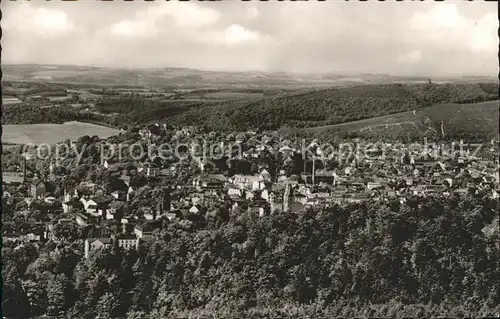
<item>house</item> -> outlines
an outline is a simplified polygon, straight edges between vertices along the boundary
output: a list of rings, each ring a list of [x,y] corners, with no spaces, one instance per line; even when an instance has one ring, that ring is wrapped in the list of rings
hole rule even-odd
[[[458,188],[460,189],[456,189],[455,188],[454,193],[460,196],[464,196],[468,194],[468,189],[466,188]]]
[[[161,177],[174,177],[176,172],[176,168],[172,166],[173,167],[167,168],[165,168],[159,169],[158,175]]]
[[[36,231],[28,232],[25,236],[26,241],[33,242],[38,242],[42,240],[43,238],[43,232],[41,232],[34,230]]]
[[[84,189],[88,191],[88,194],[94,194],[97,188],[97,185],[94,183],[85,181],[80,183],[79,188]]]
[[[143,206],[144,207],[140,207],[140,211],[141,211],[143,215],[146,220],[154,220],[156,217],[156,212],[151,207]]]
[[[366,187],[364,183],[360,182],[352,182],[348,185],[348,189],[354,192],[359,192],[364,191]]]
[[[197,214],[200,212],[200,209],[199,205],[193,205],[189,210],[190,213]]]
[[[89,214],[93,216],[98,216],[97,208],[97,204],[94,200],[90,199],[82,198],[80,200],[84,207],[85,211]]]
[[[242,175],[238,174],[231,177],[230,182],[236,187],[240,189],[245,189],[252,190],[263,189],[265,188],[264,177],[260,175]]]
[[[425,194],[423,195],[438,195],[443,193],[445,189],[446,188],[442,185],[423,185],[424,189],[423,193]]]
[[[89,224],[93,221],[90,216],[84,213],[77,213],[75,217],[76,222],[78,225],[83,227],[88,225]]]
[[[139,239],[136,235],[132,234],[124,233],[122,233],[112,237],[114,240],[120,248],[127,250],[131,249],[135,249],[137,250],[139,246]]]
[[[75,209],[81,209],[83,208],[83,204],[79,201],[75,199],[71,199],[62,203],[63,211],[65,213],[69,213],[73,211]]]
[[[236,188],[229,188],[227,193],[230,197],[232,196],[241,197],[242,195],[242,191],[240,189]]]
[[[380,182],[368,182],[366,186],[368,190],[372,190],[374,189],[381,188],[382,186]]]
[[[264,217],[266,215],[267,209],[267,203],[251,203],[248,207],[248,212],[250,215],[254,215],[254,214],[260,217]]]
[[[38,179],[33,179],[30,186],[30,193],[31,197],[36,198],[41,198],[45,196],[46,192],[46,186],[44,182],[42,180]]]
[[[140,239],[152,239],[153,237],[153,231],[160,228],[161,224],[157,222],[146,222],[141,225],[136,225],[134,228],[134,234]]]
[[[164,214],[169,220],[172,220],[176,218],[180,218],[182,217],[182,213],[181,215],[180,211],[175,211],[177,212],[168,212]]]
[[[314,183],[324,183],[332,185],[335,181],[335,175],[336,175],[334,171],[321,170],[317,170],[315,173],[314,179]]]
[[[199,177],[193,182],[194,186],[198,189],[207,190],[222,190],[224,187],[227,181],[227,179],[224,175],[220,174],[212,174],[210,175],[204,175]]]
[[[107,197],[101,196],[102,197],[97,197],[93,199],[91,199],[81,198],[80,200],[83,205],[86,212],[92,216],[96,217],[100,217],[105,216],[109,209],[109,204],[111,203],[112,199]]]
[[[113,242],[111,238],[97,238],[95,239],[86,239],[85,242],[85,258],[88,258],[92,252],[102,249],[110,248],[112,246]]]
[[[349,203],[359,203],[367,200],[370,198],[366,195],[362,194],[349,194],[345,196],[345,201]]]
[[[271,174],[265,169],[264,169],[259,173],[259,177],[260,175],[264,181],[270,181],[271,179]]]
[[[155,177],[159,175],[160,171],[160,169],[156,167],[154,167],[148,166],[148,167],[146,171],[146,175],[149,177]]]
[[[278,188],[274,190],[269,194],[269,198],[270,212],[273,213],[277,211],[285,212],[289,211],[291,189],[290,185],[285,185],[285,186]]]
[[[56,239],[53,233],[53,229],[55,225],[56,224],[51,223],[47,223],[45,227],[44,234],[43,234],[45,239],[55,241]]]
[[[25,178],[22,172],[2,172],[2,180],[4,184],[9,185],[7,184],[16,185],[20,185],[24,183],[25,182]]]
[[[126,196],[127,198],[126,192],[122,191],[115,191],[110,194],[114,199],[122,201],[126,201]]]
[[[193,214],[202,214],[206,211],[205,207],[202,206],[198,204],[190,207],[189,212]]]
[[[121,217],[125,214],[126,208],[125,210],[125,205],[123,201],[115,200],[113,200],[113,201],[109,203],[109,207],[106,211],[106,219],[110,220],[113,219],[121,219]]]
[[[231,174],[245,174],[250,173],[251,169],[251,162],[245,159],[240,159],[232,158],[234,159],[230,159],[228,164],[229,168]]]
[[[128,186],[130,186],[131,177],[127,175],[123,175],[119,178]]]

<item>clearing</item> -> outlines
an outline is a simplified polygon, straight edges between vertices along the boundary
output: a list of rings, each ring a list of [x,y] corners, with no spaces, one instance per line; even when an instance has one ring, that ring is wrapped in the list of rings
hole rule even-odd
[[[61,124],[36,124],[14,125],[2,125],[3,130],[2,135],[2,142],[8,144],[22,144],[33,143],[37,145],[44,143],[51,144],[55,144],[63,141],[67,139],[74,140],[86,135],[91,136],[97,135],[101,138],[105,138],[119,134],[119,130],[103,126],[81,122],[74,121]]]

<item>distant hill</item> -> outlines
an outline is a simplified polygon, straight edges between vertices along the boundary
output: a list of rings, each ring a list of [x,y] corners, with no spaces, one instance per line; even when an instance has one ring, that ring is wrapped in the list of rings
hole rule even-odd
[[[107,96],[96,101],[96,112],[82,114],[63,106],[45,111],[34,105],[18,107],[14,104],[3,110],[2,119],[6,124],[55,123],[74,120],[96,122],[118,127],[162,121],[174,125],[192,125],[204,127],[209,130],[236,131],[251,129],[276,130],[284,126],[301,129],[320,127],[337,130],[335,125],[365,120],[369,128],[357,131],[373,135],[388,133],[395,134],[423,134],[425,124],[419,125],[423,119],[407,118],[406,113],[430,108],[427,112],[442,104],[463,104],[464,112],[475,112],[467,105],[487,101],[498,100],[498,80],[476,77],[457,79],[432,79],[433,84],[420,77],[397,77],[381,74],[293,74],[282,72],[269,73],[259,72],[230,72],[197,70],[181,68],[139,69],[115,69],[91,67],[65,66],[8,65],[3,67],[4,80],[7,74],[23,81],[35,81],[41,88],[26,91],[30,93],[46,90],[45,86],[50,86],[52,90],[68,89],[71,83],[86,83],[83,85],[130,86],[138,87],[157,86],[174,95],[166,100],[155,100],[142,97]],[[490,131],[491,124],[480,122],[499,118],[492,108],[488,115],[463,125],[477,132]],[[387,132],[377,125],[388,116],[393,123],[410,122],[414,124],[391,125],[392,129]],[[468,117],[473,119],[484,112],[482,108]],[[454,134],[452,129],[445,126],[445,137]],[[458,128],[460,115],[450,125]],[[418,129],[395,129],[399,126],[418,127]],[[346,133],[352,130],[351,124],[346,124],[348,129],[339,130]],[[446,115],[447,106],[443,106],[439,111]],[[447,81],[451,83],[435,84]]]
[[[469,104],[439,104],[426,108],[362,120],[333,125],[309,128],[306,130],[313,133],[341,135],[345,134],[353,136],[382,138],[421,137],[425,136],[451,140],[456,139],[481,140],[498,136],[499,132],[499,100]]]
[[[301,128],[331,125],[343,123],[421,109],[437,104],[456,103],[473,103],[498,99],[498,84],[448,84],[440,85],[430,84],[414,85],[389,84],[391,85],[365,85],[309,91],[304,93],[290,94],[253,101],[245,101],[227,102],[193,107],[184,112],[171,117],[170,120],[178,124],[185,123],[191,125],[202,125],[210,129],[220,129],[244,130],[249,128],[272,129],[278,129],[284,125]]]
[[[186,88],[239,86],[244,87],[280,86],[303,87],[324,87],[366,84],[413,83],[426,83],[429,78],[406,76],[394,76],[382,74],[352,74],[327,72],[323,74],[297,74],[282,72],[236,72],[201,70],[186,68],[156,68],[134,69],[122,69],[98,67],[63,65],[2,65],[3,80],[16,81],[57,82],[92,85],[123,85],[157,87],[181,87]],[[441,78],[432,79],[442,83],[459,83],[495,81],[495,78],[483,77]]]

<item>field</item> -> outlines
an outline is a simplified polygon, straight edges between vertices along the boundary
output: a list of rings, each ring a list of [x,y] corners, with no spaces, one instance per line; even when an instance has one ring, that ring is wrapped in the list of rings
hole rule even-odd
[[[33,143],[38,145],[43,143],[52,144],[66,140],[66,139],[75,140],[85,135],[92,136],[96,135],[103,138],[118,134],[121,131],[103,126],[80,122],[67,122],[63,124],[38,124],[16,125],[2,125],[3,130],[2,135],[2,139],[3,143],[12,144],[22,144]]]
[[[311,132],[321,133],[324,132],[336,133],[345,132],[354,132],[361,135],[380,136],[398,136],[410,134],[417,135],[455,136],[461,134],[470,134],[477,133],[489,136],[494,136],[498,135],[499,127],[499,101],[489,101],[485,102],[468,104],[444,104],[436,105],[426,108],[362,120],[333,125],[313,127],[308,129]]]
[[[6,96],[4,95],[2,98],[2,104],[4,105],[17,104],[22,103],[22,101],[16,97],[12,97]]]
[[[58,123],[69,121],[83,121],[123,128],[133,125],[164,121],[174,126],[194,125],[209,130],[238,131],[251,129],[274,130],[286,127],[320,133],[327,131],[368,136],[376,136],[388,134],[392,137],[434,135],[443,137],[458,136],[463,127],[466,133],[490,134],[497,131],[498,112],[496,104],[472,104],[487,101],[498,100],[498,82],[492,78],[427,79],[420,77],[397,77],[381,74],[300,74],[250,72],[246,73],[205,71],[179,68],[128,70],[97,68],[85,68],[74,66],[10,66],[3,67],[4,74],[17,74],[25,77],[23,82],[3,81],[4,95],[16,96],[25,102],[29,97],[38,96],[36,101],[6,107],[2,116],[3,123],[11,124]],[[55,76],[54,81],[33,81],[33,77],[40,76]],[[50,104],[49,100],[61,107],[40,108]],[[56,101],[64,99],[71,95],[72,101]],[[81,103],[81,107],[68,105]],[[30,136],[17,138],[29,140]]]
[[[208,98],[220,100],[226,100],[245,99],[255,99],[263,97],[263,93],[255,93],[233,92],[212,92],[214,93],[209,93],[205,94],[205,97]]]
[[[89,84],[94,85],[99,84],[108,86],[115,85],[127,85],[155,87],[175,86],[179,88],[199,88],[208,86],[212,88],[241,86],[248,87],[256,86],[265,87],[313,87],[338,86],[364,83],[368,84],[397,83],[418,83],[427,82],[428,78],[392,76],[383,74],[354,74],[342,73],[336,74],[332,73],[318,74],[297,74],[281,72],[231,72],[200,70],[185,68],[137,69],[120,69],[63,65],[2,65],[3,79],[8,80],[44,82],[51,82]],[[493,81],[497,80],[496,76],[470,79],[466,78],[437,78],[431,79],[436,83],[476,82]]]

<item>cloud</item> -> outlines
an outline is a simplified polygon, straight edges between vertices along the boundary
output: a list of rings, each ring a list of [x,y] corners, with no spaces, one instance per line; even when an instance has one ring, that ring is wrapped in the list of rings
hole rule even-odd
[[[412,2],[404,4],[387,2],[382,8],[379,3],[337,2],[255,2],[244,5],[230,1],[214,3],[205,1],[195,2],[104,2],[98,6],[90,2],[26,2],[4,1],[0,3],[3,15],[3,63],[63,63],[84,65],[91,64],[118,67],[145,67],[184,66],[207,69],[228,69],[241,68],[303,72],[325,72],[346,71],[369,73],[447,75],[454,74],[494,74],[498,72],[497,49],[498,51],[496,5],[491,3],[454,2],[450,3]]]
[[[238,24],[232,24],[221,31],[217,30],[213,31],[209,31],[199,34],[200,41],[207,45],[231,46],[246,45],[263,45],[272,43],[273,39],[271,36],[263,34],[257,31],[246,28]]]
[[[145,19],[160,19],[167,16],[173,18],[175,22],[175,24],[181,27],[200,27],[217,22],[221,16],[217,10],[210,8],[200,6],[192,2],[159,2],[158,4],[148,8],[148,10],[144,13],[139,13],[139,17]]]
[[[422,30],[428,30],[431,28],[439,27],[440,28],[455,28],[466,23],[465,19],[461,16],[457,8],[454,4],[446,3],[441,3],[433,5],[429,10],[423,12],[421,11],[415,13],[412,17],[409,22],[411,28]]]
[[[139,11],[133,19],[129,19],[123,20],[112,25],[109,28],[110,33],[116,35],[136,37],[136,36],[153,37],[160,34],[164,21],[170,19],[171,24],[170,28],[198,28],[215,23],[221,18],[219,12],[213,9],[201,7],[195,3],[163,2],[158,2],[150,6],[145,10]]]
[[[260,39],[260,35],[254,31],[248,30],[240,25],[234,24],[225,29],[224,37],[224,41],[231,44],[233,43],[250,42],[258,41]]]
[[[498,28],[498,20],[496,14],[492,13],[486,14],[478,21],[468,18],[461,14],[454,3],[440,3],[435,4],[426,11],[415,12],[409,21],[410,28],[414,30],[419,38],[427,41],[428,44],[451,47],[457,50],[461,49],[478,52],[491,53],[498,50],[497,32]]]
[[[481,52],[494,53],[498,51],[498,36],[497,32],[499,27],[499,23],[497,15],[493,13],[486,15],[476,23],[476,24],[473,28],[470,44],[473,51],[477,52]]]
[[[420,50],[414,50],[412,51],[411,51],[399,56],[398,61],[398,62],[403,63],[414,64],[418,62],[422,59],[422,54]]]
[[[246,13],[247,19],[253,19],[257,18],[260,14],[259,10],[254,6],[248,8]]]
[[[110,32],[115,35],[135,37],[138,36],[152,36],[150,37],[156,36],[158,31],[154,24],[148,23],[147,21],[127,20],[123,20],[119,22],[110,26]]]
[[[8,32],[16,32],[29,33],[34,36],[38,36],[42,35],[47,36],[57,36],[66,34],[74,30],[73,22],[69,19],[65,12],[56,9],[40,8],[35,8],[29,3],[22,3],[11,10],[6,16],[5,13],[2,22],[2,27]]]
[[[264,39],[258,32],[247,29],[240,25],[234,24],[225,29],[223,38],[223,42],[230,45],[252,42],[258,42]]]

